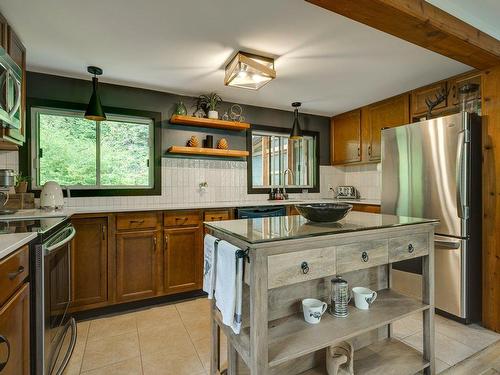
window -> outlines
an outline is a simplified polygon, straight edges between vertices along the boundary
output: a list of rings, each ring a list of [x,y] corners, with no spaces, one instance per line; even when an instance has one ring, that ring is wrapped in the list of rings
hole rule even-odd
[[[251,185],[249,182],[249,193],[261,193],[268,190],[272,187],[276,187],[285,185],[288,192],[298,192],[307,189],[314,192],[318,187],[317,180],[318,176],[317,139],[317,134],[305,135],[301,140],[291,140],[287,134],[262,130],[253,130],[249,136],[251,151],[251,161],[249,164],[249,170]]]
[[[153,118],[107,114],[107,120],[100,122],[91,121],[84,118],[83,111],[31,107],[32,149],[34,157],[32,165],[33,189],[40,189],[44,183],[51,180],[78,190],[90,189],[94,190],[119,189],[144,189],[153,188],[155,180],[154,171],[154,122]]]

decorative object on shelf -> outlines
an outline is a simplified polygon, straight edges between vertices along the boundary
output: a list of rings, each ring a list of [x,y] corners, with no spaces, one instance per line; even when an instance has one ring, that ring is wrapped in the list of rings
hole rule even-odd
[[[353,287],[352,292],[354,297],[355,303],[356,308],[364,310],[368,310],[373,302],[377,299],[377,292],[374,291],[368,288],[360,287]]]
[[[230,109],[230,116],[231,120],[240,122],[244,122],[245,118],[241,115],[243,111],[241,106],[237,104],[233,104]]]
[[[354,350],[353,345],[347,341],[343,341],[336,345],[328,347],[326,353],[326,366],[328,375],[353,375],[354,373],[353,364],[354,366]]]
[[[349,315],[348,310],[348,304],[351,300],[351,296],[349,292],[349,286],[346,280],[342,279],[339,275],[337,277],[331,280],[331,299],[330,312],[333,316],[341,318],[345,318]]]
[[[208,118],[213,119],[218,119],[218,113],[217,108],[222,101],[221,97],[217,93],[213,92],[212,93],[200,95],[198,98],[198,102],[197,107],[202,109],[207,113]]]
[[[221,138],[217,143],[217,149],[227,150],[229,146],[228,143],[228,142],[225,138]]]
[[[221,119],[225,121],[229,121],[229,116],[227,111],[222,115]]]
[[[93,91],[88,105],[84,117],[87,119],[95,121],[102,121],[106,120],[106,116],[102,107],[101,101],[97,91],[98,87],[98,80],[97,76],[103,74],[102,69],[94,66],[88,66],[87,71],[95,76],[92,79]]]
[[[200,107],[199,109],[198,109],[193,113],[193,117],[200,118],[204,118],[206,114],[205,113]]]
[[[429,97],[425,98],[425,102],[428,108],[428,111],[426,116],[428,120],[432,118],[432,110],[438,105],[446,100],[449,94],[450,90],[442,88],[435,95],[433,100]]]
[[[290,136],[290,139],[295,140],[302,139],[303,135],[300,125],[298,108],[301,106],[301,102],[293,102],[291,107],[294,107],[294,120]]]
[[[320,323],[322,315],[324,314],[328,307],[326,303],[314,298],[309,298],[302,300],[303,313],[305,321],[310,324],[316,324]]]
[[[213,136],[211,135],[207,135],[205,140],[204,141],[204,147],[207,148],[213,148]]]
[[[199,139],[195,136],[190,136],[192,137],[188,140],[187,145],[189,147],[199,147],[200,145]]]
[[[462,86],[458,89],[459,95],[460,111],[464,112],[475,113],[480,115],[481,106],[480,95],[480,85],[475,83],[467,83]]]
[[[183,102],[182,100],[176,103],[175,112],[176,115],[187,115],[187,111],[186,107]]]
[[[224,84],[227,86],[231,86],[255,90],[260,88],[275,78],[276,78],[276,73],[274,63],[274,59],[266,57],[239,51],[230,61],[226,66],[225,73]]]
[[[22,172],[19,172],[16,177],[16,181],[15,190],[17,194],[22,193],[26,193],[27,191],[28,183],[33,179],[29,176],[24,176],[23,177]]]

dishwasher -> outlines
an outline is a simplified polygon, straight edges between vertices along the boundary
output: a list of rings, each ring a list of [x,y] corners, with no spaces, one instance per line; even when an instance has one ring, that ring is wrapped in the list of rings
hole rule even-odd
[[[236,216],[238,219],[257,218],[271,217],[282,216],[286,216],[286,210],[285,206],[258,206],[254,207],[236,208]]]

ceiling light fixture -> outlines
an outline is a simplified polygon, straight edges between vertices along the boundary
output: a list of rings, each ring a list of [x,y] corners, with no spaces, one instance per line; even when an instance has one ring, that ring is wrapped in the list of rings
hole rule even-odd
[[[302,139],[303,135],[300,125],[299,120],[299,114],[298,109],[301,105],[301,103],[299,102],[293,102],[291,106],[295,108],[294,111],[294,120],[290,136],[290,139],[295,140]]]
[[[92,79],[93,89],[91,97],[84,116],[87,119],[95,121],[102,121],[106,120],[106,116],[103,110],[101,103],[100,98],[97,91],[98,85],[98,81],[97,76],[102,75],[103,71],[99,68],[94,66],[88,66],[87,71],[95,76]]]
[[[225,73],[224,84],[227,86],[231,86],[255,90],[257,90],[276,77],[276,72],[274,69],[274,59],[239,51],[226,66]]]

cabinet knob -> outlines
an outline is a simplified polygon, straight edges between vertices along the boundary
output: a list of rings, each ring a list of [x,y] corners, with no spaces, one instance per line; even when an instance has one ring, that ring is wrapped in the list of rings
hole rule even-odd
[[[410,254],[414,252],[414,246],[410,243],[408,246],[408,251]]]
[[[10,357],[11,347],[10,348],[10,343],[6,337],[2,335],[0,335],[0,345],[6,345],[6,352],[5,359],[0,359],[0,372],[4,369],[8,362]]]
[[[8,272],[8,276],[9,280],[13,280],[19,275],[24,272],[25,268],[23,266],[19,266],[17,270],[17,271],[9,273]]]
[[[361,258],[363,262],[368,262],[369,258],[368,253],[365,251],[363,251],[361,255]]]
[[[301,266],[302,272],[303,274],[307,274],[309,272],[309,268],[308,263],[304,261],[305,262],[302,262]]]

